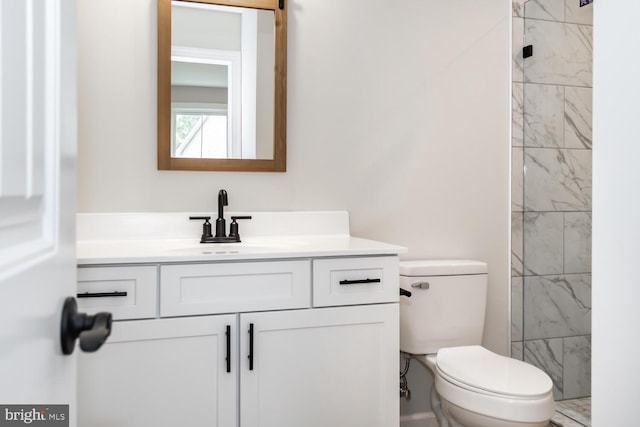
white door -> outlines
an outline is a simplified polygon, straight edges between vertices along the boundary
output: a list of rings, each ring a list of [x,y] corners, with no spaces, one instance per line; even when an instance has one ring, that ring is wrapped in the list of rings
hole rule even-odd
[[[71,413],[75,412],[75,356],[62,356],[60,341],[60,320],[64,297],[73,295],[75,288],[75,167],[76,147],[75,0],[0,0],[0,404],[42,405],[69,404]],[[9,416],[0,409],[0,425]],[[71,427],[76,424],[71,415]]]

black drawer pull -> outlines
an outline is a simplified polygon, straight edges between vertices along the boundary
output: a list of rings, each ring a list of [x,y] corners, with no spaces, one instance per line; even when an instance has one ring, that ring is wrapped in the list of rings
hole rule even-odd
[[[366,278],[368,279],[348,280],[342,280],[338,283],[341,285],[362,284],[376,283],[380,283],[382,279],[372,279]]]
[[[254,364],[254,324],[250,322],[249,329],[249,352],[248,356],[249,362],[249,370],[253,370]]]
[[[230,325],[226,325],[226,329],[225,333],[226,337],[226,355],[225,359],[226,363],[226,372],[229,373],[231,372],[231,357],[230,353],[231,349],[231,327]]]
[[[128,292],[124,291],[115,291],[113,292],[103,292],[89,293],[91,292],[79,293],[77,294],[77,298],[88,298],[111,297],[126,297]]]

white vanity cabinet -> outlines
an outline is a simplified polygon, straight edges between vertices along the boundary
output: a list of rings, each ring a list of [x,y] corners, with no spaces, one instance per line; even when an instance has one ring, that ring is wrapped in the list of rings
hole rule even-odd
[[[160,317],[197,315],[236,312],[278,310],[309,307],[311,287],[310,259],[288,260],[221,263],[176,264],[160,266]]]
[[[156,318],[157,309],[157,265],[136,265],[134,266],[79,268],[77,272],[77,287],[78,307],[80,311],[94,314],[101,310],[111,312],[114,320]]]
[[[122,427],[237,426],[237,397],[238,384],[236,371],[226,372],[226,360],[227,355],[226,332],[228,325],[236,330],[236,315],[222,315],[114,322],[111,336],[97,353],[78,353],[78,427]],[[232,333],[229,349],[234,353],[237,341]]]
[[[319,309],[241,314],[241,329],[246,335],[240,339],[241,349],[240,418],[242,427],[325,427],[329,426],[360,427],[382,427],[399,426],[398,394],[398,304],[383,304],[366,306],[325,308]],[[253,349],[249,348],[251,340],[246,336],[253,324]],[[252,370],[248,358],[250,354],[253,358]]]
[[[153,295],[151,319],[134,318],[135,309],[130,308],[114,322],[112,335],[97,353],[79,353],[78,392],[78,425],[84,427],[200,426],[233,427],[397,427],[399,423],[398,372],[399,333],[397,256],[354,256],[230,261],[226,262],[160,263],[153,265],[79,266],[79,293],[88,288],[109,294],[108,283],[121,288],[123,279],[143,299]],[[104,311],[110,311],[112,296],[85,303],[94,311],[100,311],[100,300],[105,301]],[[141,301],[121,299],[117,304],[134,306]],[[144,282],[153,292],[141,292],[137,287]]]

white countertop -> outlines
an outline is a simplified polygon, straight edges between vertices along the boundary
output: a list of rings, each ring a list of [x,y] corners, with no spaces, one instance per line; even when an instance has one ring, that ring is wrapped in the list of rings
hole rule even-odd
[[[241,243],[199,243],[203,221],[188,221],[189,214],[180,213],[158,214],[78,214],[77,261],[79,265],[104,264],[190,262],[322,257],[338,256],[395,255],[406,252],[405,247],[350,236],[348,229],[348,212],[271,212],[267,213],[240,213],[236,215],[252,215],[254,219],[240,222]],[[198,217],[203,214],[190,214]]]

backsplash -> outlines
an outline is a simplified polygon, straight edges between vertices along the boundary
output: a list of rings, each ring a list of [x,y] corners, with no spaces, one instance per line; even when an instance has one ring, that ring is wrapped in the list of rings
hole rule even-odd
[[[215,223],[215,214],[208,212],[176,212],[168,213],[153,212],[149,213],[77,213],[77,241],[83,241],[166,239],[184,238],[198,240],[202,230],[202,220],[189,220],[189,216],[211,216],[211,222]],[[242,221],[242,236],[260,237],[267,236],[294,236],[317,235],[346,236],[350,235],[349,224],[349,213],[345,211],[288,211],[286,212],[226,212],[225,217],[228,224],[232,215],[250,215],[253,219]]]
[[[545,370],[554,382],[555,399],[568,399],[590,395],[591,323],[591,249],[592,49],[592,5],[580,8],[578,0],[513,0],[513,96],[512,167],[512,357],[527,361]],[[525,59],[522,54],[522,47],[532,45],[533,55]]]

